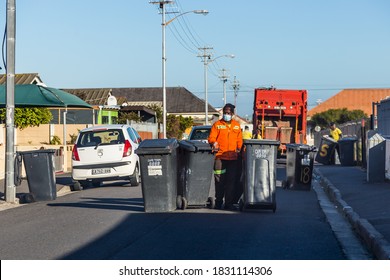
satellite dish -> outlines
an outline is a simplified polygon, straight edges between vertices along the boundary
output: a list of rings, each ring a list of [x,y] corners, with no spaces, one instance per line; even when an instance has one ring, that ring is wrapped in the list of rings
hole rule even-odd
[[[115,106],[117,105],[117,101],[116,97],[115,97],[112,95],[110,95],[107,100],[107,105],[110,106]]]

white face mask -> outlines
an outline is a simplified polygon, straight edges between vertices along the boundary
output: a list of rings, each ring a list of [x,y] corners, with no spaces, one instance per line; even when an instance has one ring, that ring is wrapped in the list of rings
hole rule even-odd
[[[224,121],[228,122],[231,121],[232,117],[232,116],[228,114],[224,114],[223,117]]]

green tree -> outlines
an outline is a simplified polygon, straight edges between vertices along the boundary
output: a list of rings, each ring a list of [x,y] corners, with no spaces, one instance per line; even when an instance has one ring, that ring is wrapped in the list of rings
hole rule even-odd
[[[154,105],[150,105],[147,107],[155,111],[156,113],[157,122],[158,124],[162,124],[163,122],[163,116],[162,107],[156,104],[152,104]]]
[[[118,124],[126,124],[127,122],[127,120],[132,120],[137,122],[141,122],[142,120],[140,116],[135,112],[127,112],[119,111],[118,114]]]
[[[177,116],[173,115],[168,115],[167,118],[167,138],[172,138],[181,139],[185,130],[193,125],[193,119],[190,117]]]
[[[314,126],[321,126],[319,127],[324,128],[328,127],[331,122],[338,124],[347,123],[345,122],[358,120],[363,118],[367,118],[367,115],[361,110],[349,110],[346,108],[342,108],[344,109],[330,109],[324,112],[314,114],[311,119],[311,123],[312,122]]]
[[[24,129],[28,127],[38,126],[41,124],[49,124],[53,117],[49,109],[47,108],[36,108],[24,107],[22,108],[15,108],[14,115],[14,121],[15,127],[20,129]],[[6,109],[0,109],[0,118],[3,123],[6,119]]]

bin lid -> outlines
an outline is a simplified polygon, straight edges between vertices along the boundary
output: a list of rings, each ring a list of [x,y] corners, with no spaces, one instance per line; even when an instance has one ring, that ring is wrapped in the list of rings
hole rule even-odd
[[[280,145],[280,141],[275,140],[261,139],[244,139],[243,143],[245,144],[243,145],[275,145],[279,146]]]
[[[29,154],[45,153],[55,153],[55,149],[41,149],[43,150],[37,150],[23,151],[19,151],[15,152],[18,153],[22,155]]]
[[[210,144],[201,141],[193,140],[183,140],[179,142],[179,147],[188,151],[194,152],[201,151],[211,151],[212,149]]]
[[[337,143],[337,141],[336,141],[332,138],[328,136],[322,136],[322,140],[328,141],[331,142]]]
[[[357,137],[345,137],[341,138],[338,142],[353,142],[357,141]]]
[[[146,139],[144,140],[143,140],[135,151],[135,153],[140,155],[147,154],[169,154],[173,152],[178,146],[178,141],[175,139]]]
[[[296,150],[313,151],[313,152],[317,151],[317,148],[315,146],[311,146],[306,144],[288,143],[290,144],[286,144],[286,145],[287,148],[291,148]]]

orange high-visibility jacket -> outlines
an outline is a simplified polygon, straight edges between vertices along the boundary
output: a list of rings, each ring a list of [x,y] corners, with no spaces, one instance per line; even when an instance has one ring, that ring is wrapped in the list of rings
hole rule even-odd
[[[241,128],[239,123],[235,120],[231,120],[230,124],[221,119],[214,123],[211,129],[210,134],[208,140],[210,144],[218,143],[219,149],[216,155],[217,158],[225,160],[236,160],[238,156],[237,150],[241,150],[243,144]]]

